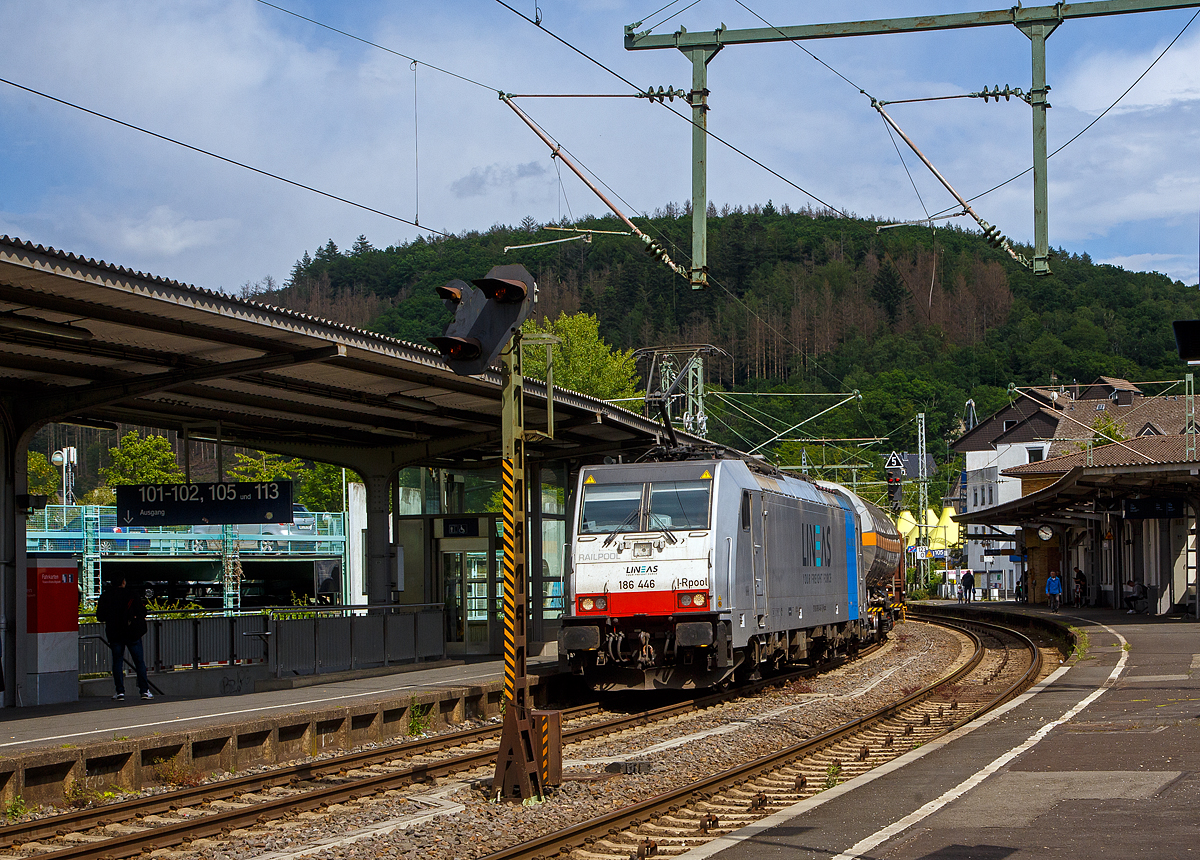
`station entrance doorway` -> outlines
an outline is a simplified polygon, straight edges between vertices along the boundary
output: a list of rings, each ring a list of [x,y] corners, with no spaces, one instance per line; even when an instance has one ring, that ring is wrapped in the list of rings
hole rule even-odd
[[[445,538],[437,540],[437,552],[439,591],[444,604],[446,654],[468,655],[477,654],[483,655],[499,653],[501,633],[503,622],[501,603],[498,596],[498,576],[502,563],[502,550],[491,550],[487,537]]]

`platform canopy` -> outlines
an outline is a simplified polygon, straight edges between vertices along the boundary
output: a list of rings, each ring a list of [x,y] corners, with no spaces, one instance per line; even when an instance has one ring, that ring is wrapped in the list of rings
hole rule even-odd
[[[1020,479],[1027,492],[1021,498],[988,508],[961,513],[953,518],[958,523],[997,526],[1026,526],[1042,524],[1080,525],[1121,509],[1125,500],[1146,499],[1180,499],[1195,505],[1200,498],[1200,463],[1194,438],[1190,443],[1186,435],[1173,436],[1145,436],[1076,453],[1006,469],[1003,475]]]
[[[121,422],[174,430],[196,439],[207,439],[350,466],[386,451],[392,468],[402,461],[429,463],[444,457],[461,463],[497,457],[500,439],[500,375],[493,371],[477,377],[456,377],[433,349],[306,315],[157,277],[4,236],[0,240],[0,371],[3,403],[16,436],[49,421],[106,427]],[[585,395],[555,389],[556,439],[530,445],[530,458],[555,459],[647,450],[666,437],[661,423]],[[545,429],[545,387],[530,381],[526,386],[526,428]]]

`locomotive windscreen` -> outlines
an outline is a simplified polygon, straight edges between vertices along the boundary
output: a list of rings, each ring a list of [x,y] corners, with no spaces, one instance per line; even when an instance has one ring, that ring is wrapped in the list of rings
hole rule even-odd
[[[704,529],[708,527],[710,481],[679,481],[675,482],[655,482],[650,485],[649,527],[653,530],[662,529]]]
[[[584,490],[579,532],[585,534],[624,532],[636,532],[641,530],[643,484],[639,483],[621,484],[589,485]]]
[[[704,529],[708,527],[711,483],[707,481],[658,481],[653,483],[597,484],[584,486],[579,530],[581,534],[602,534],[689,529]]]

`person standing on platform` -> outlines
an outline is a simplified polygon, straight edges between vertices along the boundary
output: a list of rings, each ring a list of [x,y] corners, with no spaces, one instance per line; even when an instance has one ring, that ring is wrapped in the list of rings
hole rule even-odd
[[[1049,608],[1052,612],[1057,613],[1060,607],[1062,591],[1062,581],[1059,576],[1057,571],[1052,570],[1048,578],[1045,589],[1048,599]]]
[[[968,604],[972,602],[974,594],[975,579],[972,571],[968,570],[963,574],[962,581],[962,586],[964,602]]]
[[[1074,598],[1074,605],[1081,608],[1086,602],[1087,590],[1087,583],[1086,578],[1080,568],[1074,567],[1074,583],[1075,587]]]
[[[119,701],[125,699],[124,668],[124,653],[128,651],[134,663],[140,696],[145,700],[152,699],[141,639],[147,631],[146,615],[147,611],[144,597],[139,591],[127,587],[125,579],[121,578],[118,584],[105,588],[100,596],[97,606],[97,620],[105,624],[105,633],[112,653],[112,672],[115,690],[113,699]]]

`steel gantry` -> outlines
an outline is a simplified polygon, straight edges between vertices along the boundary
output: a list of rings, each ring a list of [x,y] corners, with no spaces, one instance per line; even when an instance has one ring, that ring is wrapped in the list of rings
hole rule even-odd
[[[694,290],[707,287],[707,115],[708,109],[707,65],[723,47],[731,45],[918,32],[993,26],[1015,26],[1031,40],[1032,84],[1029,92],[1032,117],[1034,189],[1034,256],[1031,267],[1036,274],[1049,275],[1048,201],[1046,112],[1050,107],[1047,96],[1045,41],[1064,20],[1200,7],[1200,2],[1162,2],[1158,0],[1095,0],[1091,2],[1062,3],[1046,6],[1022,7],[1019,3],[1009,9],[851,22],[729,30],[724,25],[714,30],[689,32],[682,28],[670,35],[655,35],[637,31],[642,22],[625,26],[624,46],[628,50],[674,48],[684,53],[692,62],[692,88],[687,97],[692,107],[693,136],[692,204],[693,236],[690,281]]]

